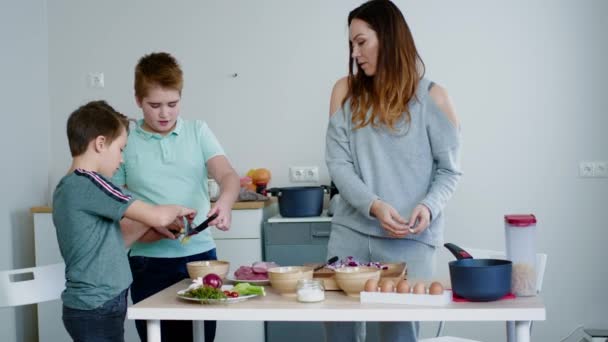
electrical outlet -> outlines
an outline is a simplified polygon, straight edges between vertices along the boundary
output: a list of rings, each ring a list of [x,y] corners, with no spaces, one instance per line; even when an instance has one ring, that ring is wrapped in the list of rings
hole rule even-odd
[[[593,177],[594,169],[594,162],[584,161],[579,163],[579,177],[585,178],[589,178]]]
[[[608,161],[584,161],[579,163],[579,177],[584,178],[608,178]]]
[[[608,177],[608,162],[602,161],[597,161],[599,162],[594,162],[593,169],[593,176],[596,177],[603,178]]]
[[[104,79],[104,74],[101,72],[90,72],[88,76],[89,86],[89,87],[94,88],[104,88],[105,84]]]
[[[319,178],[319,171],[317,166],[310,166],[296,167],[292,166],[289,170],[290,180],[293,182],[318,182]]]

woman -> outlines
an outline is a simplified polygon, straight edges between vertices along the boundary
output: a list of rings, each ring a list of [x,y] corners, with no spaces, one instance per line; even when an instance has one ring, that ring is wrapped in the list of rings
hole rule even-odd
[[[341,199],[336,204],[327,256],[353,256],[361,262],[380,261],[407,262],[409,278],[429,279],[433,276],[436,247],[442,243],[444,224],[443,209],[454,192],[461,175],[459,168],[460,132],[458,120],[445,89],[424,78],[424,65],[416,49],[412,35],[402,13],[392,2],[384,0],[371,0],[352,10],[348,17],[350,48],[349,75],[337,81],[332,92],[330,104],[330,119],[326,139],[326,162],[332,179],[340,191]],[[380,322],[380,335],[382,341],[416,341],[418,336],[418,323],[410,322]],[[346,322],[342,323],[326,323],[326,336],[329,341],[353,341],[365,339],[365,324]]]

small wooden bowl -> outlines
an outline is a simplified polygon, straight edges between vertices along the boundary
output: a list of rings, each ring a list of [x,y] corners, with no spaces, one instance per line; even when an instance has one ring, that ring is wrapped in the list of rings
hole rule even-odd
[[[338,285],[348,296],[355,297],[359,297],[360,292],[364,290],[364,285],[368,279],[374,279],[379,280],[380,278],[381,270],[375,267],[368,267],[361,266],[357,267],[343,267],[335,270],[335,280]]]
[[[214,273],[221,277],[223,281],[228,273],[230,267],[230,263],[228,261],[214,260],[207,261],[195,261],[187,263],[187,270],[189,275],[191,279],[195,279],[199,277],[203,277],[210,273]]]
[[[268,269],[268,274],[271,286],[278,291],[281,295],[288,296],[295,296],[298,281],[302,279],[312,279],[313,275],[313,268],[305,266],[285,266],[283,267],[275,267]]]

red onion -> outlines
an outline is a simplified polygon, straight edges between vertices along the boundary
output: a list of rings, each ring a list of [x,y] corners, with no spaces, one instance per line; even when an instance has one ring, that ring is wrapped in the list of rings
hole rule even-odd
[[[212,273],[208,273],[203,279],[203,284],[214,288],[221,288],[222,284],[223,284],[222,280],[219,275]]]

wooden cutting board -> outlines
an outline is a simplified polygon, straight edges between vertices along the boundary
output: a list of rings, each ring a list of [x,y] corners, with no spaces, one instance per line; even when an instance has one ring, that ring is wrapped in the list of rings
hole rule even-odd
[[[381,272],[381,279],[390,279],[396,282],[399,280],[407,278],[407,267],[406,263],[384,263],[382,264],[389,267]],[[322,280],[324,284],[325,290],[330,291],[339,291],[341,290],[338,286],[335,280],[335,273],[332,269],[324,268],[314,272],[313,277],[315,279]],[[322,264],[305,264],[304,266],[318,267]]]

